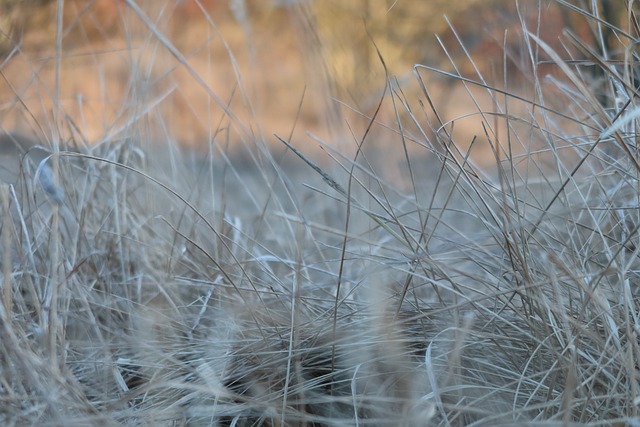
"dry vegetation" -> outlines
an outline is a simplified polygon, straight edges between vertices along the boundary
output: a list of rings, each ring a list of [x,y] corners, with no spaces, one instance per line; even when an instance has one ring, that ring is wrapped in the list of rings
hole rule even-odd
[[[50,426],[286,426],[639,425],[640,310],[637,287],[640,281],[640,201],[637,144],[638,92],[634,69],[640,33],[632,8],[624,28],[602,21],[598,10],[556,2],[587,23],[602,44],[589,45],[568,31],[562,36],[567,50],[553,50],[527,18],[521,20],[518,90],[512,89],[507,64],[495,86],[479,71],[467,78],[418,64],[413,70],[420,101],[412,102],[390,74],[379,98],[380,108],[394,112],[396,121],[366,111],[368,126],[352,135],[354,150],[341,151],[318,139],[332,165],[320,164],[287,135],[279,135],[280,150],[267,150],[267,143],[229,107],[222,121],[210,124],[211,144],[196,154],[183,153],[174,142],[176,136],[150,141],[166,129],[148,130],[156,106],[134,89],[116,128],[105,129],[105,136],[88,145],[75,121],[55,102],[61,80],[54,81],[50,122],[38,124],[50,145],[5,131],[0,141],[1,202],[0,424]],[[472,160],[477,143],[459,139],[459,120],[441,115],[425,79],[443,74],[472,98],[490,99],[489,107],[478,104],[473,116],[482,126],[492,168],[480,167]],[[199,95],[216,103],[216,94],[156,26],[132,0],[122,6],[146,28],[149,45],[172,54],[179,67],[202,87]],[[238,161],[225,149],[230,140],[239,140],[244,154]],[[390,159],[400,164],[392,180],[386,171]],[[554,70],[553,78],[539,73],[541,64]],[[57,10],[59,41],[62,28],[62,9]],[[474,68],[474,58],[468,57],[464,66]],[[60,42],[55,57],[64,56]]]

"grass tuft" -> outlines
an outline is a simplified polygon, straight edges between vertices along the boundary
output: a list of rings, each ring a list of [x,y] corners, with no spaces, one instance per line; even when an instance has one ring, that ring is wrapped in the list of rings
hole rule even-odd
[[[181,150],[169,135],[153,144],[156,129],[166,130],[165,118],[154,110],[169,93],[161,86],[159,97],[145,85],[131,47],[131,105],[98,143],[90,144],[60,103],[64,1],[58,1],[54,107],[48,145],[5,130],[0,139],[1,187],[0,420],[2,425],[79,426],[288,426],[637,425],[640,421],[639,357],[640,204],[634,45],[639,41],[632,8],[627,11],[630,28],[623,30],[591,10],[559,1],[568,11],[578,12],[599,35],[594,46],[566,30],[564,52],[550,44],[517,6],[521,27],[520,52],[509,51],[505,35],[503,69],[489,76],[452,28],[453,39],[439,41],[451,63],[448,71],[422,64],[414,66],[415,93],[388,74],[378,106],[362,131],[352,127],[353,154],[312,135],[330,161],[316,158],[290,138],[276,138],[285,145],[269,150],[251,116],[245,123],[163,32],[162,9],[152,18],[134,0],[126,0],[119,11],[149,31],[143,41],[174,60],[224,113],[222,122],[210,125],[209,147],[197,153]],[[434,77],[445,78],[468,97],[468,110],[449,118],[432,93]],[[618,41],[625,54],[617,59],[603,33]],[[516,52],[520,58],[517,84],[509,67]],[[465,140],[469,120],[482,130]],[[390,162],[396,162],[398,176],[389,179]],[[238,17],[248,5],[234,1]],[[540,72],[542,65],[553,70],[547,77]],[[234,68],[241,89],[244,77]]]

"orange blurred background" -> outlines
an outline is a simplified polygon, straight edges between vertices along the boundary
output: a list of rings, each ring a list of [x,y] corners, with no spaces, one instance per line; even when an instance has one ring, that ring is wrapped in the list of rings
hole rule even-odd
[[[376,51],[377,47],[391,79],[414,108],[423,97],[412,66],[424,64],[479,80],[478,73],[497,87],[509,81],[509,90],[519,91],[531,66],[522,40],[522,21],[535,33],[537,25],[543,38],[562,53],[561,32],[568,27],[590,44],[596,39],[593,30],[579,14],[552,1],[521,1],[519,9],[511,0],[385,1],[380,0],[326,1],[271,0],[131,1],[114,0],[16,1],[0,1],[5,12],[2,24],[0,103],[0,127],[5,131],[19,131],[47,141],[55,134],[83,145],[109,139],[134,138],[148,142],[169,139],[185,146],[199,147],[211,144],[275,143],[274,132],[299,144],[316,144],[307,131],[334,145],[353,145],[352,133],[361,132],[376,109],[386,83],[385,69]],[[454,80],[434,73],[421,73],[443,116],[457,118],[476,108],[464,87]],[[59,5],[63,5],[62,52],[56,52],[56,18]],[[623,21],[626,15],[621,1],[601,10]],[[379,120],[392,125],[396,118],[390,102],[385,103]],[[471,123],[462,138],[470,140],[483,132]],[[536,66],[542,74],[554,72],[554,65]],[[56,86],[56,67],[59,60],[60,76]],[[482,102],[481,90],[474,95]],[[465,48],[474,62],[466,58]]]

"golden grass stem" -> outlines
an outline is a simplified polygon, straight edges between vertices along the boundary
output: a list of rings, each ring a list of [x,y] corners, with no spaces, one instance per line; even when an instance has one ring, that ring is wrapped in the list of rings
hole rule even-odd
[[[11,320],[12,306],[12,270],[11,247],[11,229],[12,225],[10,209],[9,187],[6,183],[0,186],[0,200],[2,208],[3,219],[2,236],[2,249],[3,293],[3,302],[7,319]]]

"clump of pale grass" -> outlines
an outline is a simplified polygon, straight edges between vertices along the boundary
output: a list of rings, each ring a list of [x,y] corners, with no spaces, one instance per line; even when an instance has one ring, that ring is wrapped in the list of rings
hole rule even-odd
[[[442,117],[423,82],[427,74],[443,72],[421,65],[414,70],[429,111],[415,109],[391,79],[381,103],[395,107],[395,143],[412,191],[408,195],[380,177],[367,148],[376,131],[374,115],[365,133],[355,138],[359,149],[354,159],[325,146],[337,167],[320,167],[299,148],[294,152],[315,176],[284,171],[263,146],[248,152],[249,169],[238,169],[224,151],[213,144],[209,158],[200,163],[174,151],[165,156],[142,150],[136,138],[112,139],[91,147],[79,143],[74,151],[52,146],[52,182],[65,191],[59,200],[42,190],[33,165],[21,167],[13,186],[1,187],[3,299],[0,308],[0,418],[4,425],[153,425],[228,426],[459,425],[631,425],[638,422],[638,304],[638,162],[635,156],[635,88],[631,74],[615,68],[568,32],[567,37],[603,70],[609,93],[595,99],[591,78],[540,39],[523,18],[523,43],[533,77],[530,98],[510,88],[507,80],[500,88],[488,84],[479,70],[475,78],[448,73],[458,83],[469,87],[493,160],[492,171],[474,164],[475,145],[456,141],[456,120]],[[562,72],[552,80],[536,73],[541,61],[550,61]],[[473,87],[482,89],[491,101],[491,110],[483,109]],[[623,46],[638,39],[614,28]],[[582,11],[597,30],[602,23],[593,11]],[[157,27],[152,32],[173,53]],[[420,168],[429,168],[429,181],[420,176]]]

